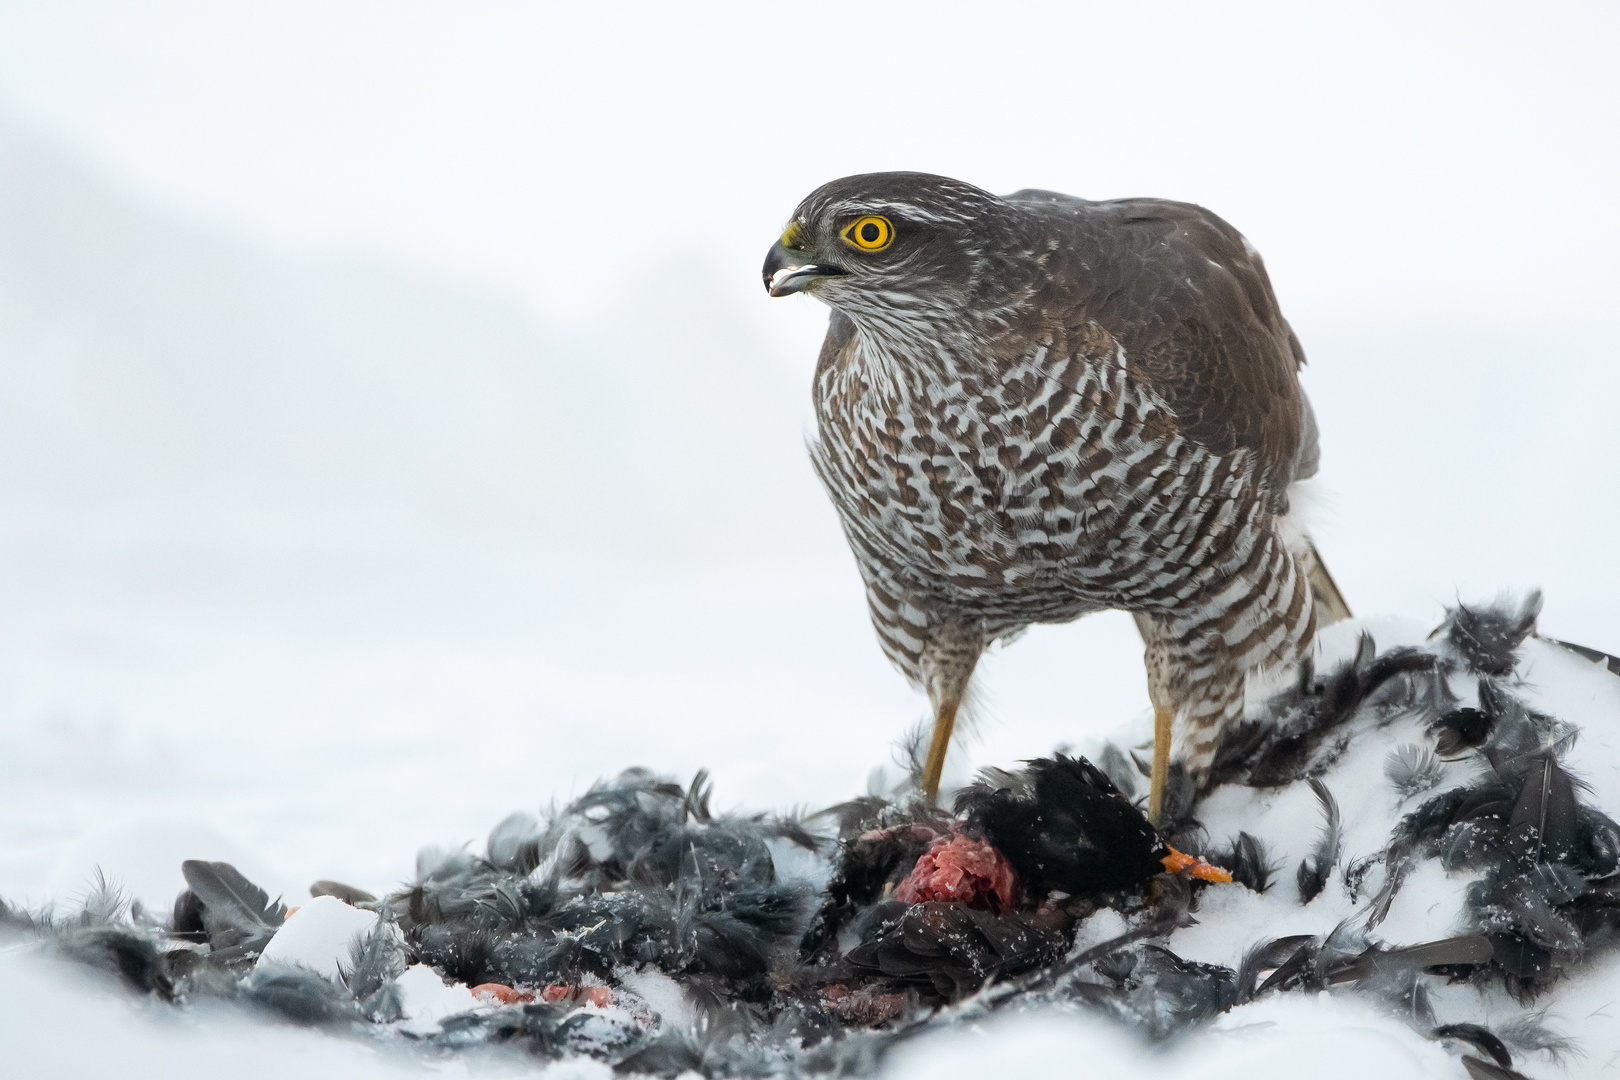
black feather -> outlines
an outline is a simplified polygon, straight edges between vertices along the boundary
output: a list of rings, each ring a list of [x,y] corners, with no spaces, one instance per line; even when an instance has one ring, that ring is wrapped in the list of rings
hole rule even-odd
[[[1265,845],[1260,839],[1247,832],[1241,832],[1225,848],[1213,849],[1207,855],[1208,860],[1232,873],[1233,881],[1261,894],[1267,892],[1272,884],[1272,878],[1282,865],[1271,861]]]
[[[1436,750],[1440,755],[1452,757],[1483,744],[1490,735],[1494,720],[1490,714],[1480,709],[1465,707],[1448,712],[1438,718],[1428,729],[1436,738]]]
[[[1473,608],[1461,604],[1448,611],[1447,619],[1435,633],[1444,633],[1446,641],[1472,673],[1501,677],[1511,673],[1516,663],[1516,652],[1523,640],[1533,632],[1542,604],[1540,591],[1531,591],[1515,606],[1504,596],[1492,606]]]
[[[208,941],[208,935],[203,918],[204,905],[200,896],[192,890],[186,889],[177,895],[172,912],[170,930],[175,938],[200,944]]]
[[[68,930],[60,934],[56,943],[61,952],[71,959],[95,968],[115,973],[131,988],[142,993],[151,993],[172,1001],[176,997],[174,983],[153,939],[126,926],[108,925],[93,925]]]
[[[1338,857],[1341,843],[1340,814],[1337,802],[1325,784],[1315,778],[1310,778],[1309,783],[1319,803],[1324,817],[1323,827],[1311,854],[1301,861],[1296,876],[1301,902],[1307,904],[1321,892]]]
[[[1329,965],[1323,972],[1326,984],[1333,985],[1359,981],[1384,973],[1484,965],[1492,959],[1494,951],[1491,941],[1483,934],[1469,933],[1422,944],[1391,949],[1371,947],[1354,956]]]
[[[1573,783],[1550,751],[1535,756],[1528,764],[1523,788],[1509,820],[1511,851],[1528,862],[1563,861],[1574,855],[1576,848],[1577,811]]]
[[[918,859],[941,834],[928,823],[912,822],[881,829],[873,829],[841,842],[836,867],[800,947],[801,958],[808,960],[819,956],[836,941],[839,931],[861,908],[874,902],[886,889],[899,883],[910,871]]]
[[[1466,1042],[1478,1050],[1490,1056],[1500,1066],[1505,1069],[1510,1069],[1513,1064],[1511,1054],[1504,1042],[1487,1028],[1473,1023],[1455,1023],[1435,1027],[1431,1033],[1432,1037],[1439,1039],[1448,1039]]]
[[[1498,1025],[1498,1033],[1504,1041],[1522,1051],[1546,1053],[1555,1062],[1576,1049],[1574,1041],[1563,1034],[1551,1028],[1546,1022],[1546,1010],[1523,1015]]]
[[[339,969],[342,980],[368,1017],[375,1020],[381,1015],[398,1012],[399,1004],[397,995],[379,997],[408,966],[403,944],[392,926],[379,926],[376,930],[356,940],[351,946],[348,967]]]
[[[1316,938],[1312,937],[1291,953],[1254,989],[1252,997],[1273,989],[1287,989],[1310,982],[1310,974],[1315,966],[1320,947]]]
[[[1615,675],[1620,677],[1620,658],[1602,651],[1541,635],[1540,639],[1574,653]]]
[[[1240,1003],[1250,1000],[1259,992],[1260,976],[1277,970],[1295,961],[1295,970],[1303,968],[1305,962],[1301,954],[1315,947],[1317,939],[1310,935],[1296,935],[1259,942],[1245,952],[1238,970],[1235,988],[1235,1000]]]
[[[640,1076],[649,1075],[670,1078],[693,1073],[704,1075],[705,1057],[701,1047],[685,1032],[671,1031],[662,1034],[626,1055],[614,1065],[615,1071],[625,1075]]]
[[[1469,1055],[1464,1055],[1461,1060],[1465,1068],[1472,1080],[1529,1080],[1521,1072]]]
[[[202,905],[201,921],[216,955],[230,949],[236,956],[252,956],[261,951],[286,919],[286,907],[279,900],[272,902],[265,891],[248,880],[229,863],[188,860],[182,863],[181,870],[190,888]]]
[[[311,897],[332,896],[351,906],[363,906],[374,905],[378,899],[375,895],[344,883],[323,879],[310,884],[310,893]]]

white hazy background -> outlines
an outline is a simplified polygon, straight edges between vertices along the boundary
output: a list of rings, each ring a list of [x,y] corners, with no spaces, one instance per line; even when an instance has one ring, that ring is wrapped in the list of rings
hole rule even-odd
[[[1615,311],[1620,267],[1620,16],[1613,4],[1083,5],[352,3],[50,3],[0,3],[0,895],[31,902],[77,894],[97,865],[159,905],[178,889],[180,858],[229,858],[292,900],[321,875],[380,891],[408,875],[417,845],[476,839],[509,810],[539,806],[635,763],[683,775],[712,766],[722,806],[823,805],[856,793],[924,706],[880,658],[845,544],[805,458],[810,374],[826,311],[809,299],[767,300],[758,265],[797,201],[826,179],[883,168],[940,171],[1001,192],[1034,185],[1099,198],[1153,193],[1209,205],[1256,243],[1311,360],[1304,377],[1324,429],[1318,543],[1356,610],[1438,620],[1443,604],[1541,584],[1547,633],[1620,653]],[[952,771],[1032,756],[1113,727],[1145,707],[1138,640],[1122,615],[1040,630],[985,662],[986,716]]]

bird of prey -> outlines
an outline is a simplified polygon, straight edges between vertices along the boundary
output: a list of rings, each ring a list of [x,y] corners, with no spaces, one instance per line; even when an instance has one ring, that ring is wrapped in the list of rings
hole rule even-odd
[[[1301,528],[1289,518],[1289,486],[1317,468],[1316,424],[1296,378],[1304,353],[1279,308],[1258,252],[1228,223],[1199,206],[1151,198],[1091,201],[1037,189],[1000,197],[966,183],[923,173],[888,172],[835,179],[804,198],[765,261],[763,277],[772,297],[805,292],[833,309],[813,381],[818,434],[811,453],[856,558],[883,651],[929,698],[936,719],[922,786],[933,801],[958,711],[983,649],[1036,623],[1062,623],[1103,608],[1132,611],[1144,636],[1155,736],[1149,813],[1157,821],[1172,755],[1200,782],[1207,777],[1223,727],[1243,713],[1246,681],[1256,673],[1285,669],[1308,656],[1323,598],[1330,614],[1348,614]]]

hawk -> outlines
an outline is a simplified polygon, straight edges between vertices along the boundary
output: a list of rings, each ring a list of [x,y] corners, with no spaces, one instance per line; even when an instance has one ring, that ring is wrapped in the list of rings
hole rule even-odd
[[[934,800],[956,716],[983,649],[1036,623],[1062,623],[1104,608],[1132,611],[1144,638],[1155,734],[1150,813],[1157,821],[1172,755],[1200,782],[1207,776],[1224,726],[1242,715],[1248,677],[1301,662],[1311,649],[1318,615],[1308,577],[1314,571],[1332,608],[1343,606],[1301,529],[1289,519],[1289,485],[1317,468],[1316,424],[1296,378],[1304,353],[1278,307],[1260,255],[1233,227],[1200,206],[1150,198],[1092,201],[1036,189],[999,197],[961,181],[923,173],[893,172],[850,176],[824,185],[803,200],[765,261],[763,277],[772,297],[805,292],[833,309],[813,381],[818,434],[811,453],[859,566],[877,635],[887,656],[928,695],[936,719],[922,786]]]

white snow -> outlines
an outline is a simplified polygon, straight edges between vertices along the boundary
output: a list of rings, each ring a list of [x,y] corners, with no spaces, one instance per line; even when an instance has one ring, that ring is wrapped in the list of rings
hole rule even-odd
[[[698,1010],[679,983],[664,973],[650,969],[640,971],[627,970],[617,973],[620,981],[647,1004],[660,1018],[663,1026],[679,1030],[689,1030],[698,1020]]]
[[[440,975],[427,965],[417,964],[411,966],[397,978],[396,984],[401,992],[401,1001],[404,1019],[398,1024],[403,1029],[420,1035],[435,1030],[443,1019],[478,1008],[481,1004],[466,985],[458,982],[446,983]]]
[[[945,1076],[1121,1078],[1146,1073],[1169,1080],[1221,1077],[1307,1076],[1324,1080],[1461,1075],[1461,1066],[1437,1044],[1394,1024],[1356,1002],[1296,996],[1269,998],[1220,1020],[1195,1044],[1148,1055],[1125,1031],[1089,1015],[1032,1013],[932,1039],[914,1041],[897,1053],[888,1076],[893,1080],[924,1080]]]
[[[1322,426],[1324,506],[1309,524],[1344,591],[1383,647],[1422,640],[1448,602],[1537,583],[1548,588],[1545,632],[1620,653],[1614,408],[1620,389],[1608,300],[1617,293],[1613,138],[1612,10],[1476,18],[1374,2],[1343,18],[1235,7],[1042,14],[1049,39],[1103,41],[1078,92],[1071,66],[1022,61],[1028,20],[973,11],[912,22],[916,56],[831,50],[814,109],[773,97],[799,12],[593,14],[424,12],[419,20],[365,4],[199,7],[0,5],[0,896],[69,907],[101,871],[159,912],[173,902],[182,858],[224,859],[293,905],[316,878],[336,878],[380,894],[409,878],[418,847],[477,842],[512,809],[537,810],[631,764],[715,776],[716,808],[818,806],[857,794],[922,705],[878,655],[848,551],[802,452],[809,378],[826,314],[811,302],[765,300],[756,266],[794,201],[830,176],[889,166],[933,168],[1005,190],[1035,184],[1095,196],[1159,193],[1211,205],[1255,240],[1312,362],[1304,374]],[[0,951],[0,1052],[19,1075],[461,1076],[494,1064],[392,1058],[365,1045],[217,1010],[160,1007],[25,951]],[[1149,1056],[1086,1016],[1024,1018],[907,1049],[895,1072],[1108,1073],[1460,1076],[1455,1057],[1348,998],[1280,995],[1221,1019],[1193,1055]],[[1128,618],[1109,615],[1034,632],[983,661],[978,733],[952,754],[948,777],[1095,741],[1144,708],[1139,645]],[[1205,814],[1213,835],[1262,830],[1284,863],[1271,896],[1216,889],[1172,945],[1188,957],[1230,963],[1255,936],[1320,931],[1357,913],[1336,872],[1311,906],[1294,901],[1293,869],[1320,826],[1310,794],[1221,793]],[[1584,727],[1569,762],[1601,807],[1620,808],[1620,684],[1563,652],[1532,642],[1526,665],[1539,706]],[[1600,1077],[1620,1068],[1620,973],[1608,963],[1580,972],[1545,1003],[1583,1046],[1567,1074]],[[1398,807],[1371,744],[1328,779],[1346,814],[1346,859],[1370,851]],[[1452,930],[1467,876],[1417,869],[1379,933],[1412,942]],[[886,130],[879,158],[847,125],[873,97],[907,104],[920,84],[934,96]],[[1443,1016],[1521,1014],[1497,996],[1437,991]],[[1222,124],[1186,125],[1188,103],[1289,139],[1231,139]],[[694,1016],[656,977],[637,990],[678,1023]],[[986,79],[918,80],[919,64],[980,72]],[[548,1073],[598,1080],[607,1067],[578,1059]],[[1028,87],[1010,118],[997,73]],[[819,867],[782,850],[783,872],[813,878]],[[1107,912],[1081,930],[1087,942],[1120,928]],[[1357,626],[1323,635],[1342,656]]]
[[[425,1065],[418,1059],[399,1059],[364,1043],[261,1020],[235,1009],[205,1007],[188,1013],[132,999],[111,982],[44,958],[30,949],[0,949],[0,1045],[5,1051],[7,1076],[87,1077],[114,1074],[125,1077],[228,1076],[245,1080],[282,1080],[293,1075],[333,1075],[358,1080],[423,1076],[424,1072],[443,1077],[489,1076],[492,1063],[449,1059]]]
[[[371,933],[377,926],[380,917],[374,912],[355,908],[332,896],[313,897],[292,913],[261,953],[259,962],[301,966],[335,980],[340,977],[340,969],[349,969],[351,949],[355,942]]]

